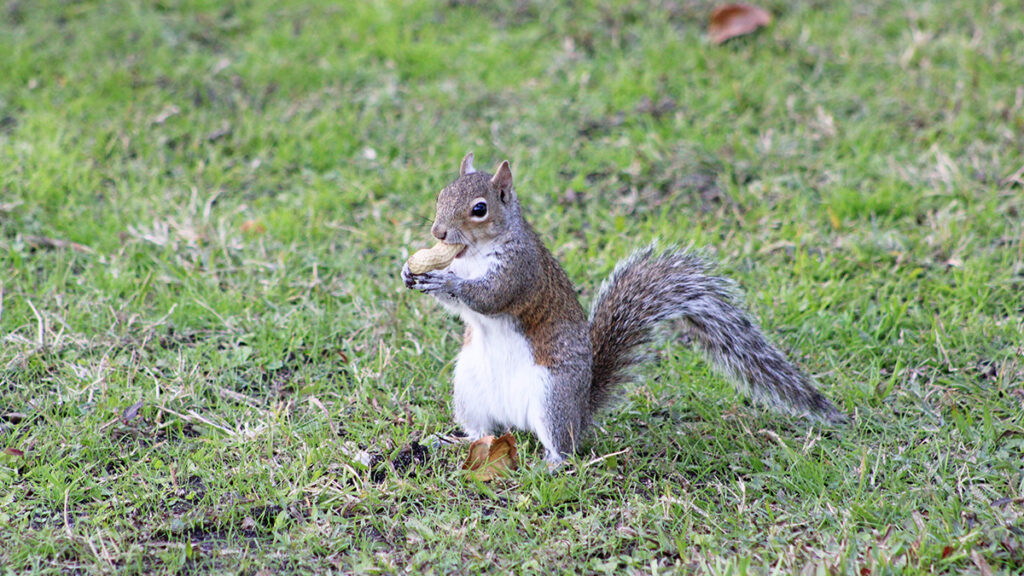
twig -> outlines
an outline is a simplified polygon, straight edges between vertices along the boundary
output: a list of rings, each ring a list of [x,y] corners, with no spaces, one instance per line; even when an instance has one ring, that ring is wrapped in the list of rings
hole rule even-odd
[[[941,322],[937,317],[938,326],[934,330],[935,341],[938,349],[941,353],[945,365],[946,365],[948,369],[951,365],[948,353],[942,343],[939,331],[940,327],[944,332],[944,327]]]
[[[757,433],[769,438],[784,448],[788,448],[788,447],[781,437],[775,432],[771,430],[767,429],[760,429]]]
[[[219,396],[223,398],[232,400],[243,403],[252,408],[260,409],[261,407],[258,401],[246,395],[224,387],[215,385]]]
[[[626,448],[626,449],[619,451],[603,455],[588,462],[583,465],[583,468],[599,463],[609,458],[619,455],[625,454],[631,452],[631,448]]]
[[[0,419],[3,419],[14,424],[18,424],[26,419],[26,414],[19,412],[7,412],[0,415]]]
[[[1001,184],[1006,185],[1010,185],[1015,183],[1020,185],[1024,185],[1024,164],[1018,170],[1011,175],[1005,178],[1001,182]]]
[[[113,566],[113,557],[109,552],[106,546],[105,541],[101,533],[98,537],[101,549],[103,554],[102,554],[101,558],[106,561],[109,565]]]
[[[90,538],[84,538],[85,541],[96,558],[102,558],[101,554],[98,551]]]
[[[234,329],[222,316],[206,303],[202,301],[197,298],[192,298],[196,303],[214,315],[225,327],[229,333],[234,333]]]
[[[38,333],[37,342],[39,347],[45,347],[45,324],[40,314],[31,301],[26,298],[26,302],[33,312],[37,320],[37,325]]]
[[[309,401],[310,405],[319,408],[322,413],[327,420],[328,426],[333,434],[337,435],[338,431],[337,427],[331,418],[330,413],[320,400],[314,396],[310,396]]]
[[[207,419],[194,411],[190,409],[188,414],[201,422],[224,432],[231,436],[235,437],[239,435],[237,432],[226,427],[215,423]]]
[[[117,423],[121,420],[121,416],[115,416],[114,418],[101,425],[99,428],[101,430],[105,430]]]
[[[73,533],[69,524],[68,507],[70,487],[65,489],[64,502],[63,517],[65,530],[68,538],[73,538]]]
[[[193,419],[222,431],[233,437],[238,435],[238,433],[221,425],[219,425],[209,420],[190,409],[187,416],[164,406],[158,406],[157,408],[162,411],[177,417],[187,422],[192,422]],[[160,426],[158,429],[170,424],[170,421]]]
[[[174,303],[166,313],[159,319],[147,325],[146,328],[147,330],[151,330],[156,327],[162,326],[173,313],[176,309],[178,303]]]

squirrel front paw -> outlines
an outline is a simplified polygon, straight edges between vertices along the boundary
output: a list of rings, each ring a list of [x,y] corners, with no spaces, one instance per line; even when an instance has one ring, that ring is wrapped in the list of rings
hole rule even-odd
[[[450,293],[450,273],[438,271],[433,271],[422,274],[415,274],[411,273],[406,265],[402,271],[402,278],[407,288],[417,290],[429,294],[443,293],[447,294]]]
[[[415,275],[415,284],[413,288],[425,293],[430,294],[442,293],[446,295],[450,295],[450,274],[437,271],[433,271],[419,275]]]

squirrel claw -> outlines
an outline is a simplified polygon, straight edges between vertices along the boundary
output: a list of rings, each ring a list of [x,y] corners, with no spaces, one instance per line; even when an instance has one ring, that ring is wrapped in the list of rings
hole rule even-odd
[[[440,272],[433,271],[422,274],[410,274],[410,276],[406,281],[406,285],[411,288],[426,293],[432,293],[440,291],[444,289],[446,285],[446,281]]]
[[[403,266],[401,274],[404,283],[407,288],[414,289],[417,287],[417,279],[419,275],[413,274],[410,270],[408,264]]]

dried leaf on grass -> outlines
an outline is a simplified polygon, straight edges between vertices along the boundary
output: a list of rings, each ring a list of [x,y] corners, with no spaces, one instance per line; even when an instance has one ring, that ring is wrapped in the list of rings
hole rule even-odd
[[[1003,185],[1010,186],[1015,184],[1020,186],[1024,186],[1024,165],[1022,165],[1017,171],[1003,179],[1001,182]]]
[[[38,249],[70,249],[77,252],[90,254],[94,251],[88,246],[66,240],[41,236],[24,236],[23,239],[26,245]]]
[[[139,410],[144,406],[144,401],[140,400],[140,401],[125,409],[122,415],[123,422],[129,422],[133,420],[137,417]]]
[[[708,34],[712,43],[719,45],[732,38],[752,33],[758,29],[771,23],[771,14],[760,7],[741,3],[719,6],[713,11],[708,29]]]
[[[498,477],[504,476],[518,468],[517,454],[514,438],[509,432],[498,438],[491,435],[476,440],[470,446],[470,453],[463,466],[463,470],[470,470],[472,477],[480,481],[486,482]]]
[[[8,412],[0,415],[0,419],[5,420],[13,424],[18,424],[26,419],[26,414],[18,412]]]
[[[971,559],[979,571],[982,576],[990,576],[993,574],[993,570],[986,560],[981,555],[977,550],[971,550]]]
[[[261,235],[266,232],[266,228],[264,224],[257,220],[247,220],[241,224],[240,228],[243,233],[253,235]]]

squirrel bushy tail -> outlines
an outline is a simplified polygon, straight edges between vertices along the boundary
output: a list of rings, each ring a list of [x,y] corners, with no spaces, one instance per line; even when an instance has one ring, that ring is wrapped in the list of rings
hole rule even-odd
[[[847,418],[815,387],[813,381],[766,339],[756,322],[740,307],[733,283],[728,279],[712,275],[714,265],[700,256],[684,250],[659,251],[653,243],[620,263],[602,286],[591,310],[590,329],[594,358],[590,399],[592,413],[604,406],[618,386],[629,378],[629,369],[641,360],[640,347],[651,340],[653,326],[663,320],[682,318],[688,322],[693,337],[713,364],[741,389],[756,400],[775,408],[832,423],[844,422]]]

